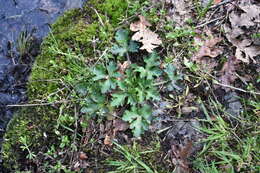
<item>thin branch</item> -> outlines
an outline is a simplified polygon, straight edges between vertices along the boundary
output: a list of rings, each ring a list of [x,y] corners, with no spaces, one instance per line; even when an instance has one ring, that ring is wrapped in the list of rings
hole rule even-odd
[[[204,23],[195,27],[196,29],[199,28],[200,28],[204,26],[214,22],[225,18],[225,16],[220,16],[222,17],[219,17]]]
[[[210,7],[209,9],[217,8],[218,7],[225,4],[230,3],[236,0],[225,0],[221,2]]]
[[[95,8],[92,8],[95,12],[97,15],[102,26],[105,27],[104,23],[103,23],[102,19],[99,14]]]
[[[256,95],[260,95],[260,93],[258,92],[251,91],[247,91],[243,89],[228,85],[220,83],[216,81],[214,81],[214,84],[219,85],[223,87],[225,87],[240,91],[246,93],[255,94]]]
[[[40,103],[35,103],[29,104],[31,103],[27,104],[18,104],[8,105],[4,105],[7,107],[28,107],[41,106],[45,106],[58,104],[65,103],[80,101],[85,100],[83,99],[79,99],[75,100],[63,100],[54,102]]]

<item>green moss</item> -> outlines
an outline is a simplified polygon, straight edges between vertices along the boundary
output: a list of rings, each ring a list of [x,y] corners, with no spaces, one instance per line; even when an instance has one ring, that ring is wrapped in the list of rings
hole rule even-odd
[[[57,112],[55,109],[48,107],[32,107],[30,108],[26,108],[22,109],[17,113],[15,114],[13,118],[10,122],[7,128],[7,131],[4,138],[4,142],[2,146],[2,156],[4,161],[4,165],[6,169],[22,168],[25,157],[28,154],[21,149],[22,143],[18,140],[22,136],[26,136],[28,140],[27,143],[33,151],[34,151],[50,142],[43,139],[43,132],[47,133],[48,135],[52,133],[53,125],[54,121],[57,117]],[[48,114],[45,113],[48,112]]]
[[[72,87],[82,81],[88,81],[89,76],[87,68],[89,64],[93,63],[107,48],[110,48],[113,42],[115,29],[122,20],[136,14],[144,1],[124,0],[89,0],[84,9],[76,9],[67,12],[52,25],[51,32],[44,40],[41,46],[41,54],[37,57],[33,67],[28,86],[29,103],[47,103],[67,100],[71,101],[77,97]],[[25,107],[18,111],[13,119],[10,123],[4,138],[3,149],[3,157],[5,167],[12,170],[29,170],[27,163],[33,162],[25,157],[29,153],[21,149],[22,143],[18,142],[21,136],[26,137],[30,150],[37,155],[35,162],[37,162],[40,171],[48,170],[52,169],[55,172],[60,172],[59,167],[70,168],[70,160],[65,159],[63,155],[58,156],[57,153],[63,153],[64,147],[69,151],[74,150],[78,147],[82,151],[92,151],[92,148],[87,148],[81,147],[80,139],[74,138],[74,122],[73,118],[75,114],[74,110],[78,109],[79,101],[64,103],[40,106]],[[46,160],[46,153],[52,153],[53,160]],[[149,158],[146,160],[154,160],[148,163],[151,163],[156,160]],[[97,153],[97,157],[99,157],[100,153]],[[83,126],[77,128],[85,128]]]
[[[127,0],[105,0],[104,2],[97,6],[97,8],[101,9],[109,18],[110,19],[110,23],[115,26],[116,25],[122,20],[122,14],[123,16],[126,12],[128,5]]]
[[[101,51],[110,46],[114,33],[114,28],[117,24],[124,16],[128,4],[126,0],[90,0],[82,10],[78,9],[69,11],[59,18],[56,23],[52,25],[51,33],[43,42],[41,47],[42,52],[37,58],[33,67],[28,86],[28,94],[30,102],[49,102],[66,99],[73,94],[70,90],[70,84],[82,79],[86,78],[86,71],[84,71],[87,62],[95,59],[94,52],[93,42],[96,38],[95,49]],[[60,136],[53,132],[57,127],[59,120],[61,104],[53,106],[41,106],[25,107],[18,111],[9,125],[6,133],[4,137],[3,150],[3,154],[4,164],[6,168],[16,170],[22,170],[27,166],[25,165],[27,152],[21,149],[22,144],[18,141],[21,136],[26,136],[28,140],[28,144],[33,153],[38,153],[45,152],[54,144],[58,146],[61,143]],[[62,113],[70,116],[74,116],[73,109],[66,108]],[[65,131],[62,135],[71,135],[71,132]],[[68,54],[62,54],[61,52],[68,52]],[[38,159],[39,165],[43,164]],[[62,92],[58,91],[62,88]]]

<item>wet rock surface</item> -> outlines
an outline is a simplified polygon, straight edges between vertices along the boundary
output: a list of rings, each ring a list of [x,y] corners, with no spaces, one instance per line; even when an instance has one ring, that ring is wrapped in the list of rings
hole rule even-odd
[[[50,29],[50,24],[54,22],[57,17],[63,14],[64,11],[73,8],[80,8],[85,0],[7,0],[0,0],[0,144],[7,124],[11,118],[13,113],[15,110],[9,105],[17,104],[26,100],[26,96],[25,94],[26,90],[25,86],[33,59],[37,54],[42,38],[47,35]],[[33,40],[34,47],[30,55],[33,57],[26,57],[20,55],[18,46],[17,45],[18,40],[22,32],[28,33]],[[26,61],[21,61],[21,58],[26,59]]]

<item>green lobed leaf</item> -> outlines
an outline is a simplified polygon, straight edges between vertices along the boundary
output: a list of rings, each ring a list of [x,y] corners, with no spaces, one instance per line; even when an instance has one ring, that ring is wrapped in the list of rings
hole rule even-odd
[[[174,81],[181,80],[182,78],[182,76],[178,74],[177,74],[176,70],[177,71],[176,67],[172,64],[167,64],[164,70],[164,71],[167,75],[170,80]]]
[[[128,31],[123,29],[119,29],[116,33],[115,38],[118,44],[122,46],[126,47],[127,43],[128,45],[129,36],[128,38],[129,33]]]
[[[117,71],[118,68],[116,64],[112,61],[111,61],[107,67],[107,69],[109,77],[113,77],[116,78],[121,77],[121,74],[118,72]]]
[[[140,137],[144,130],[143,127],[144,125],[142,121],[142,117],[136,117],[136,119],[131,122],[130,127],[132,130],[134,136],[136,137]]]
[[[127,96],[127,94],[122,92],[120,93],[118,93],[112,94],[113,100],[112,98],[111,106],[115,106],[116,107],[121,105],[121,107],[124,103]]]
[[[160,62],[159,61],[160,57],[155,53],[150,54],[148,57],[147,57],[144,59],[145,65],[146,63],[145,67],[135,66],[135,72],[139,72],[140,73],[140,77],[143,78],[150,79],[154,79],[154,77],[159,77],[162,73],[162,72],[159,67],[160,66]]]
[[[150,123],[151,123],[152,117],[152,111],[150,106],[145,104],[140,108],[133,106],[130,111],[126,110],[122,118],[125,122],[126,121],[130,123],[130,128],[131,128],[133,133],[135,137],[139,137],[143,134],[145,130],[147,130]]]
[[[111,49],[111,53],[115,55],[123,56],[128,52],[138,52],[139,48],[139,46],[137,42],[130,40],[129,35],[129,31],[122,29],[121,29],[117,31],[115,35],[115,39],[117,43],[118,44],[114,44]]]
[[[128,47],[128,51],[133,53],[138,52],[139,48],[139,46],[137,42],[131,40],[129,43]]]
[[[92,73],[96,76],[92,79],[95,81],[102,79],[105,79],[106,77],[107,76],[105,67],[101,65],[97,65],[92,71]]]
[[[107,80],[103,83],[102,83],[101,87],[101,91],[103,94],[110,90],[111,88],[115,88],[113,82],[109,79]]]
[[[127,51],[127,47],[121,47],[116,44],[114,44],[111,49],[111,53],[115,55],[124,56],[124,55]]]

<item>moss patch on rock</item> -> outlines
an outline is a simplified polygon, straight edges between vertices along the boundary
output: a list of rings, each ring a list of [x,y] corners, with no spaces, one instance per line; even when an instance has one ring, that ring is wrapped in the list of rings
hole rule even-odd
[[[79,150],[88,151],[87,146],[78,145],[81,141],[85,129],[89,126],[87,119],[75,120],[75,113],[78,112],[81,101],[77,99],[75,91],[71,87],[76,85],[81,81],[86,81],[91,77],[86,69],[84,72],[86,65],[96,62],[106,48],[111,46],[114,37],[115,29],[122,20],[127,16],[132,16],[141,5],[142,1],[137,2],[129,0],[89,0],[83,9],[76,9],[67,12],[55,22],[52,26],[51,32],[44,40],[41,47],[41,54],[37,57],[34,65],[32,71],[28,85],[29,104],[32,103],[37,104],[21,108],[15,115],[13,119],[9,124],[7,131],[5,135],[2,149],[4,164],[5,168],[11,171],[25,170],[45,172],[51,171],[56,172],[63,171],[67,171],[73,168],[73,164],[67,155],[75,155]],[[23,149],[24,144],[19,139],[22,137],[26,137],[29,150],[37,156],[33,159],[28,159],[28,150]],[[79,134],[73,130],[77,127],[72,123],[76,121],[80,122],[82,126],[78,127],[82,133]],[[133,9],[128,7],[135,4]],[[92,140],[91,146],[96,144]],[[105,161],[105,158],[100,159]]]

